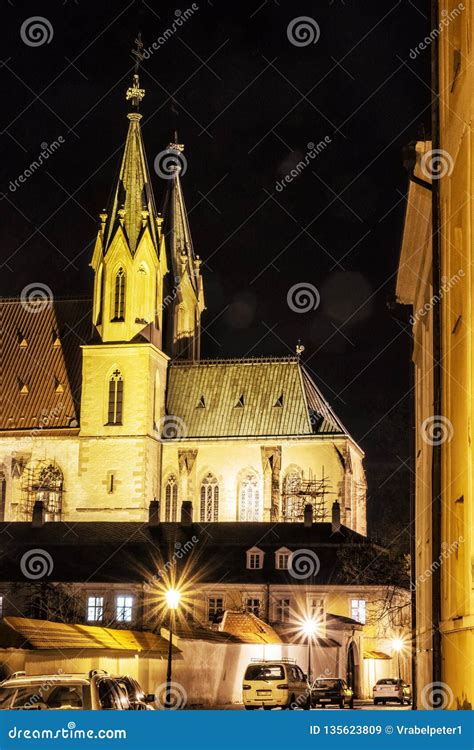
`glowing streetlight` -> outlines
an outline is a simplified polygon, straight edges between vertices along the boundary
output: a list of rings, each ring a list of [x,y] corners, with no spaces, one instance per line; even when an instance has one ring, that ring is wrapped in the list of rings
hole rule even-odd
[[[392,648],[395,653],[397,653],[398,671],[398,678],[401,679],[401,671],[400,654],[404,647],[404,643],[403,639],[397,637],[392,639]]]
[[[311,648],[312,640],[314,636],[318,629],[318,624],[315,619],[309,618],[305,618],[302,623],[301,628],[302,633],[307,637],[308,647],[308,669],[307,671],[308,681],[311,685]]]
[[[172,670],[172,651],[173,625],[175,612],[179,605],[181,597],[180,592],[176,589],[167,589],[165,594],[165,598],[169,613],[169,640],[168,659],[166,683],[165,709],[171,709],[171,692]]]

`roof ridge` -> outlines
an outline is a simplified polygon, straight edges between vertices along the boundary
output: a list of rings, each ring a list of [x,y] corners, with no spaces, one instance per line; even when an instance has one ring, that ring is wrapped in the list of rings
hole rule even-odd
[[[169,363],[169,367],[176,367],[224,364],[245,364],[268,363],[299,362],[299,358],[295,355],[291,356],[272,357],[270,356],[264,357],[244,357],[214,358],[202,359],[198,361],[184,360],[176,360]]]

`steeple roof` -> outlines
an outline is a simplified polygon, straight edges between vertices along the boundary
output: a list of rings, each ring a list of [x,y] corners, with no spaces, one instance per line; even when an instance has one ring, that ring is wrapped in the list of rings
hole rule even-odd
[[[145,93],[140,87],[138,73],[135,73],[132,87],[127,90],[127,99],[131,100],[134,111],[128,114],[129,126],[119,174],[115,188],[112,206],[108,216],[105,237],[104,253],[106,253],[118,226],[122,227],[129,245],[130,251],[134,254],[143,231],[148,227],[156,247],[158,247],[156,226],[157,214],[140,126],[142,115],[137,111],[139,104]]]

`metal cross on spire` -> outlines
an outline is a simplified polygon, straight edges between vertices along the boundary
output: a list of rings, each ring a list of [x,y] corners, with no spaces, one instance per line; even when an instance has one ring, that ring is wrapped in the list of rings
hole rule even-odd
[[[141,37],[141,33],[138,33],[137,37],[135,40],[136,48],[131,50],[131,54],[135,61],[133,81],[132,87],[128,88],[126,94],[126,101],[131,100],[133,106],[135,110],[138,110],[140,102],[145,97],[145,89],[140,88],[139,77],[139,69],[141,61],[144,59],[143,50],[143,43]]]

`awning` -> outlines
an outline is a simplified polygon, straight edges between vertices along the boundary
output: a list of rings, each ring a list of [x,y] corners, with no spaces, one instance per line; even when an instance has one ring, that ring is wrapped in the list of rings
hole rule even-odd
[[[370,650],[366,650],[365,652],[364,650],[364,659],[388,660],[390,660],[393,658],[391,656],[383,652],[379,651]]]

